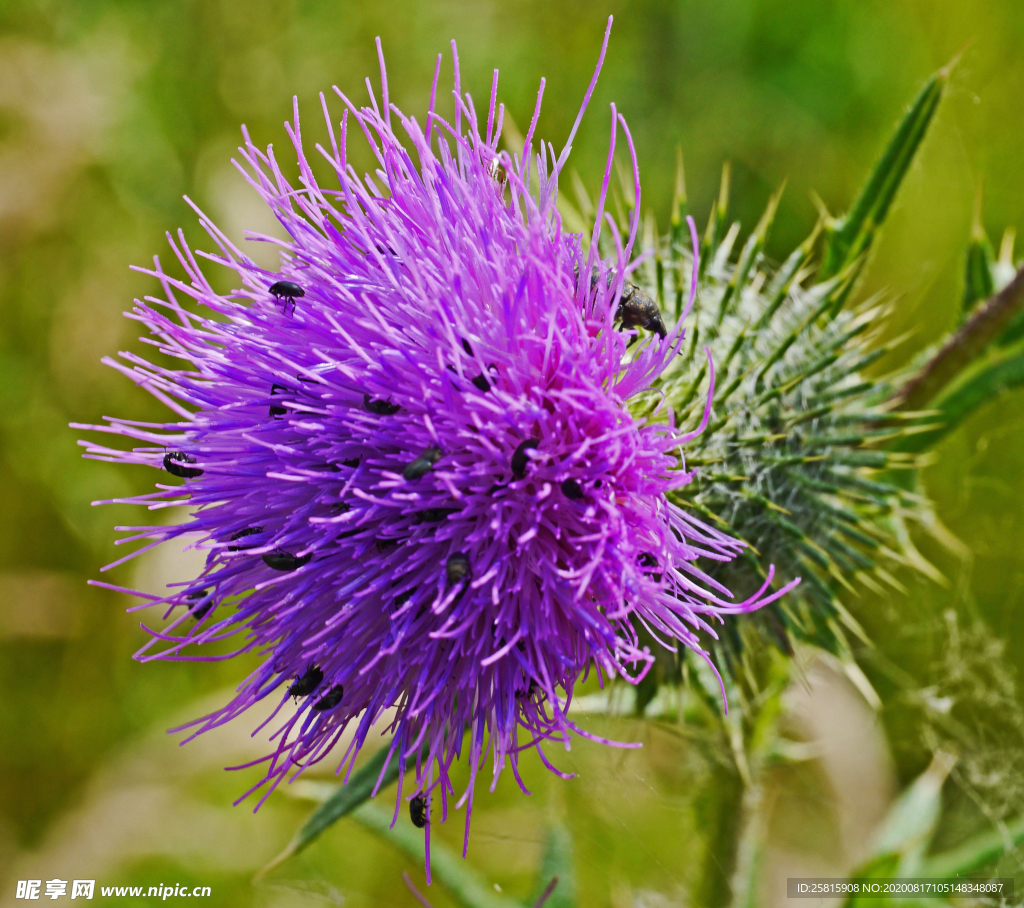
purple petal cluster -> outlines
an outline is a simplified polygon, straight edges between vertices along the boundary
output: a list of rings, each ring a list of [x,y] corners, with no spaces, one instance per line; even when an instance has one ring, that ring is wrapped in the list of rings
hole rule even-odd
[[[168,618],[138,659],[203,659],[196,645],[231,638],[266,658],[226,707],[194,723],[194,735],[231,720],[265,697],[274,697],[272,752],[264,759],[267,790],[325,756],[351,725],[355,731],[339,768],[352,765],[373,723],[393,708],[393,747],[409,765],[404,796],[425,795],[427,816],[450,809],[452,764],[466,748],[474,776],[490,752],[495,775],[532,747],[550,767],[542,745],[582,733],[566,713],[575,685],[593,668],[601,679],[641,679],[654,659],[637,637],[641,626],[670,648],[680,642],[705,656],[697,634],[720,616],[754,609],[781,592],[737,603],[698,567],[699,559],[730,560],[743,545],[695,519],[665,497],[688,482],[680,448],[689,440],[670,415],[648,425],[631,417],[626,400],[650,385],[682,345],[682,326],[626,349],[631,336],[613,324],[634,238],[609,262],[597,257],[598,239],[565,233],[554,203],[569,145],[557,158],[551,145],[533,146],[535,112],[522,157],[498,151],[503,108],[495,104],[496,74],[485,125],[458,87],[457,60],[454,123],[429,110],[424,127],[389,104],[382,62],[383,101],[359,108],[338,92],[346,108],[337,133],[327,115],[328,142],[316,148],[338,188],[319,186],[305,152],[297,117],[286,126],[298,160],[298,183],[286,180],[273,153],[245,140],[238,165],[287,231],[278,272],[262,270],[198,212],[219,252],[206,255],[169,236],[185,279],[154,268],[165,294],[137,303],[132,313],[176,369],[126,354],[113,365],[172,409],[174,420],[157,426],[113,418],[100,429],[142,443],[130,451],[90,445],[88,456],[148,466],[164,473],[157,492],[132,500],[151,506],[187,506],[192,517],[183,524],[134,528],[149,547],[197,532],[207,560],[201,575],[147,600]],[[376,173],[359,177],[346,158],[347,137],[356,126],[376,158]],[[241,288],[226,295],[215,292],[198,264],[201,257],[234,270]],[[613,107],[608,174],[620,128],[638,172],[628,129]],[[473,781],[465,792],[467,833]]]

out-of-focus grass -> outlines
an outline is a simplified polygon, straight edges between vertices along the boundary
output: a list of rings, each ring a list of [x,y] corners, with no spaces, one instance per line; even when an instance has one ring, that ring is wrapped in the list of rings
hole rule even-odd
[[[114,414],[156,419],[159,407],[98,362],[101,356],[137,346],[134,326],[119,313],[156,286],[127,268],[167,254],[162,231],[182,227],[203,246],[185,192],[240,240],[243,227],[268,230],[267,218],[228,163],[244,120],[258,143],[287,146],[281,125],[298,95],[307,136],[320,138],[318,92],[336,84],[361,103],[364,75],[376,79],[375,34],[383,38],[393,102],[423,117],[436,52],[445,52],[442,80],[450,85],[450,37],[458,39],[464,86],[482,102],[494,67],[501,68],[500,95],[520,126],[528,119],[540,76],[549,79],[539,134],[561,144],[594,66],[605,16],[617,16],[609,55],[593,104],[574,145],[573,166],[594,186],[606,151],[609,100],[626,113],[639,149],[645,205],[667,224],[675,144],[684,146],[692,211],[705,217],[724,157],[733,160],[734,214],[751,227],[771,190],[789,178],[768,251],[778,256],[802,238],[814,222],[811,188],[835,211],[847,205],[896,116],[924,78],[973,38],[888,226],[863,292],[899,290],[892,332],[917,329],[900,354],[906,358],[956,322],[971,203],[978,181],[987,183],[986,224],[994,236],[1010,223],[1024,229],[1021,123],[1024,119],[1023,6],[1014,0],[864,0],[709,0],[594,3],[343,3],[336,0],[87,0],[11,0],[0,8],[0,474],[5,478],[0,520],[0,877],[86,802],[98,775],[184,706],[243,677],[242,667],[228,663],[141,666],[129,658],[144,638],[122,599],[84,586],[115,553],[111,526],[145,519],[121,507],[90,508],[89,501],[151,489],[153,475],[80,461],[68,423]],[[966,565],[924,540],[922,544],[954,582],[948,591],[913,581],[909,598],[858,604],[858,616],[885,632],[879,650],[915,671],[939,656],[915,630],[901,641],[891,628],[942,625],[946,608],[977,614],[1006,642],[1024,635],[1024,578],[1020,395],[1011,395],[969,421],[944,442],[926,478],[941,517],[975,552]],[[582,904],[624,904],[629,886],[671,894],[688,887],[701,860],[701,775],[686,747],[651,738],[644,765],[645,802],[629,778],[631,756],[596,784],[586,773],[555,796],[591,833],[579,848]],[[376,905],[397,898],[401,863],[359,829],[297,860],[295,889],[252,890],[247,880],[257,861],[217,869],[188,858],[128,858],[117,878],[136,885],[160,879],[214,884],[229,904],[306,902],[311,887],[331,902],[335,890]],[[527,892],[542,821],[529,802],[503,784],[493,803],[479,807],[471,856],[507,883]],[[244,827],[267,839],[267,856],[288,838],[303,812],[279,797]],[[905,781],[927,760],[911,723],[893,720],[894,747]],[[211,766],[202,782],[201,803],[220,810],[244,785]],[[588,877],[625,880],[612,897]],[[548,792],[548,778],[531,770],[530,781]],[[1009,660],[1024,669],[1024,654],[1011,648]]]

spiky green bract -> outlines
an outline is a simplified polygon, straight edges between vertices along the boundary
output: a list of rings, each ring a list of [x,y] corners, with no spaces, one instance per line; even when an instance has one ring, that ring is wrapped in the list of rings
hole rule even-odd
[[[883,343],[883,308],[877,300],[851,305],[854,287],[891,205],[934,116],[948,81],[952,64],[930,77],[898,125],[846,216],[824,219],[814,233],[778,266],[769,265],[763,253],[780,195],[772,196],[762,218],[740,246],[741,224],[728,224],[729,170],[726,166],[701,245],[698,301],[686,325],[691,341],[651,389],[654,394],[634,404],[634,416],[652,418],[662,396],[680,425],[709,423],[685,456],[687,469],[696,469],[696,481],[676,495],[677,503],[748,543],[744,558],[718,567],[718,578],[739,594],[762,584],[772,563],[778,585],[803,577],[798,591],[746,618],[741,627],[723,627],[715,644],[726,670],[736,678],[750,648],[743,646],[742,635],[757,632],[788,652],[796,639],[848,655],[850,634],[862,633],[841,602],[861,587],[902,589],[890,570],[899,563],[934,571],[914,549],[904,523],[925,514],[925,501],[911,492],[913,478],[895,485],[891,477],[916,466],[915,454],[893,446],[904,435],[925,429],[918,414],[892,408],[903,379],[880,380],[869,370],[896,342]],[[682,292],[692,278],[692,256],[678,226],[686,195],[680,164],[670,234],[652,247],[653,256],[631,277],[664,308],[663,318],[679,317]],[[659,678],[679,667],[667,658],[645,687],[651,697]],[[631,196],[624,181],[622,195],[628,208]],[[584,218],[593,206],[581,198]]]
[[[981,195],[979,190],[972,226],[971,238],[967,253],[964,277],[964,289],[962,303],[963,312],[965,317],[977,303],[990,297],[995,290],[995,255],[981,219]]]
[[[865,369],[890,348],[879,340],[881,307],[870,303],[833,313],[850,288],[858,262],[821,284],[811,281],[813,240],[803,245],[778,269],[769,268],[759,257],[778,199],[772,198],[766,213],[737,255],[732,248],[739,231],[731,228],[711,252],[690,321],[691,343],[657,384],[681,425],[701,423],[711,389],[710,358],[715,374],[709,427],[686,453],[686,467],[697,472],[693,483],[676,502],[749,543],[745,558],[718,570],[738,592],[762,584],[772,563],[782,583],[802,576],[802,586],[785,598],[748,617],[743,623],[788,650],[796,638],[841,654],[856,624],[841,604],[839,590],[854,591],[858,583],[877,590],[882,583],[900,587],[887,568],[907,558],[889,524],[914,513],[919,498],[879,479],[878,474],[914,464],[909,455],[887,452],[880,444],[903,432],[907,417],[888,414],[883,406],[894,390],[890,383],[866,378]],[[723,628],[717,648],[734,674],[743,652],[739,630]],[[685,250],[673,245],[666,250],[670,272],[689,273],[690,259]],[[652,396],[638,406],[638,416],[652,415],[658,399]],[[709,357],[697,353],[699,344],[708,347]]]

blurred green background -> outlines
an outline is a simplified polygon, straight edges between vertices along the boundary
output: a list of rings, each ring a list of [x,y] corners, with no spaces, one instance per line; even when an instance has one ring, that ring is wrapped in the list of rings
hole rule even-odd
[[[6,0],[0,11],[0,498],[0,905],[13,899],[15,879],[84,876],[108,885],[167,881],[211,885],[217,905],[412,904],[399,873],[423,871],[355,825],[339,826],[302,856],[254,888],[251,875],[287,842],[309,807],[277,794],[259,814],[229,804],[255,777],[219,769],[253,750],[247,728],[179,750],[162,730],[197,714],[246,674],[241,664],[138,664],[129,657],[145,638],[125,598],[85,586],[115,554],[113,525],[146,522],[128,508],[88,503],[151,489],[152,475],[81,460],[69,422],[97,422],[104,414],[158,419],[154,403],[98,360],[121,349],[139,349],[135,324],[120,316],[134,297],[156,292],[155,282],[127,268],[169,258],[163,232],[183,227],[194,244],[205,246],[185,193],[241,242],[243,228],[272,229],[257,199],[229,164],[244,121],[258,144],[287,147],[282,124],[298,95],[308,142],[323,137],[317,93],[336,84],[361,103],[365,75],[378,82],[374,36],[383,38],[393,102],[422,118],[437,52],[446,54],[441,83],[450,84],[450,38],[458,40],[464,87],[483,105],[495,66],[501,70],[499,93],[521,129],[528,121],[540,77],[548,80],[539,134],[561,147],[589,79],[609,12],[616,17],[606,66],[571,159],[586,185],[596,186],[606,151],[610,100],[626,114],[638,147],[645,206],[667,227],[676,144],[684,148],[691,210],[705,218],[724,158],[733,161],[733,212],[751,227],[774,187],[789,179],[768,252],[781,257],[808,233],[816,217],[812,189],[834,213],[844,210],[901,111],[926,77],[967,45],[952,86],[893,213],[861,294],[887,290],[896,303],[891,332],[914,331],[899,353],[904,362],[956,324],[973,195],[984,181],[986,226],[996,239],[1009,224],[1024,230],[1024,6],[1017,0],[689,0],[681,2],[337,2],[333,0]],[[879,643],[872,679],[886,700],[880,715],[868,714],[825,664],[810,667],[814,694],[795,692],[790,707],[809,737],[825,735],[817,761],[778,789],[779,865],[815,870],[848,867],[893,791],[927,766],[929,745],[919,700],[901,697],[895,665],[941,700],[942,684],[978,685],[977,672],[994,672],[986,717],[979,718],[977,773],[989,771],[991,796],[980,805],[953,791],[949,836],[1024,807],[1024,755],[1014,750],[1022,701],[1012,679],[1024,666],[1024,551],[1024,413],[1017,393],[978,413],[945,442],[924,477],[940,518],[971,550],[957,558],[926,538],[919,543],[951,581],[946,589],[908,577],[909,595],[851,603]],[[706,832],[720,773],[672,729],[594,718],[593,728],[649,745],[628,755],[582,742],[560,760],[582,778],[560,784],[531,761],[525,771],[537,794],[526,800],[504,778],[495,794],[478,796],[470,855],[490,881],[524,898],[532,887],[546,815],[562,815],[574,833],[581,905],[700,905],[690,886],[715,849]],[[169,579],[176,566],[152,560],[113,572],[118,582]],[[451,904],[435,885],[430,896],[436,906]],[[441,836],[457,842],[456,821]]]

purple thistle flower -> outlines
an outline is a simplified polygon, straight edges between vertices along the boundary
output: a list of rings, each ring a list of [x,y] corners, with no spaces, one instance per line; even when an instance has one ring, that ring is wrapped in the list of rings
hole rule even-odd
[[[567,715],[575,684],[594,667],[602,683],[617,675],[638,682],[654,659],[637,637],[641,626],[671,649],[677,641],[705,656],[697,632],[715,633],[709,620],[754,609],[784,593],[767,588],[740,604],[696,565],[697,559],[731,560],[743,545],[686,514],[665,496],[688,483],[680,448],[706,425],[684,434],[668,412],[660,424],[633,419],[626,400],[651,384],[683,343],[681,323],[627,351],[628,334],[613,327],[637,225],[612,262],[599,259],[597,228],[585,255],[581,236],[564,233],[555,204],[559,174],[601,68],[600,61],[566,146],[557,159],[550,143],[532,153],[543,81],[522,158],[497,151],[503,112],[493,83],[484,132],[469,95],[461,95],[456,58],[454,125],[434,113],[440,55],[425,129],[390,104],[382,56],[382,104],[357,109],[346,97],[339,142],[323,101],[331,148],[316,147],[337,175],[338,190],[318,186],[303,150],[297,110],[287,129],[298,157],[299,186],[285,179],[271,150],[257,150],[245,130],[240,168],[288,232],[279,273],[261,270],[196,209],[219,254],[192,253],[181,233],[168,239],[190,282],[176,280],[154,266],[166,296],[137,303],[130,316],[146,326],[157,349],[185,366],[174,370],[130,354],[110,363],[174,410],[177,421],[156,425],[116,419],[97,429],[143,442],[131,452],[90,445],[89,457],[152,466],[182,479],[131,501],[154,508],[187,505],[193,514],[185,525],[130,528],[150,547],[196,532],[208,557],[202,575],[146,600],[171,619],[136,656],[140,659],[205,659],[190,647],[243,634],[239,652],[260,651],[267,659],[224,708],[193,723],[192,737],[228,721],[267,696],[277,697],[275,747],[266,758],[263,801],[281,780],[324,757],[352,722],[356,731],[338,769],[352,766],[372,724],[393,706],[393,749],[416,771],[412,791],[429,821],[438,795],[443,819],[454,791],[448,773],[466,743],[472,770],[465,794],[467,838],[476,772],[490,750],[495,774],[532,746],[554,773],[541,745],[584,734]],[[375,174],[359,178],[346,159],[346,135],[354,122],[379,162]],[[198,256],[235,270],[243,289],[216,294],[199,268]],[[619,127],[627,139],[639,201],[637,161],[627,127],[612,105],[610,146],[599,211],[603,209]],[[179,294],[200,304],[199,314],[179,304]]]

